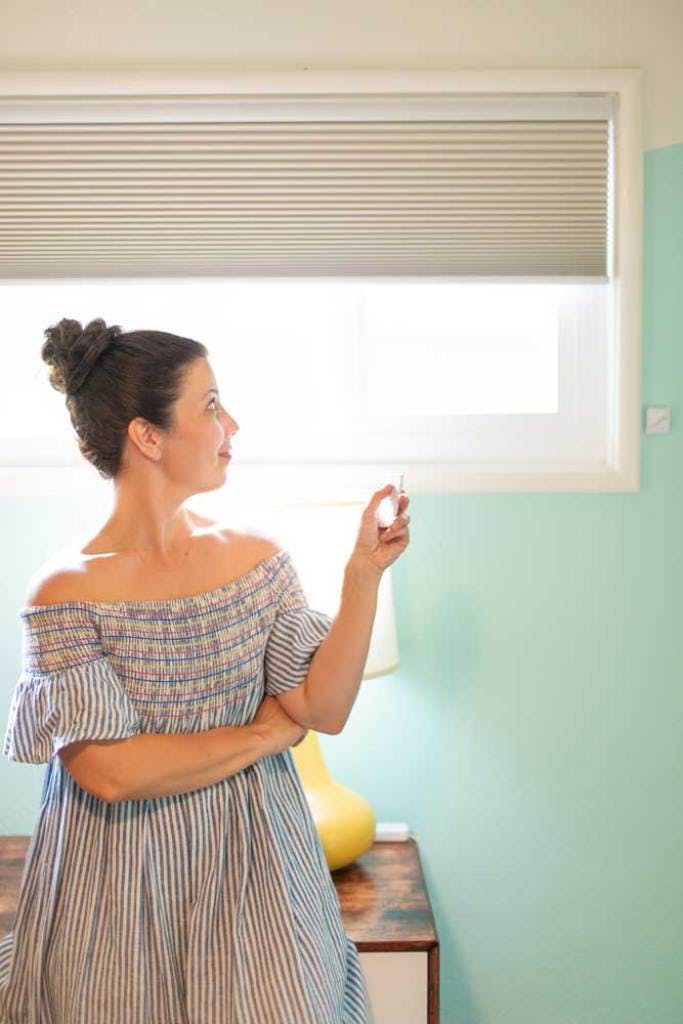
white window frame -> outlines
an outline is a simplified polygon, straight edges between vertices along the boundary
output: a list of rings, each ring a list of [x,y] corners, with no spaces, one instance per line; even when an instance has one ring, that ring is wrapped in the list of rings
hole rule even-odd
[[[610,255],[613,301],[613,349],[610,353],[612,375],[609,385],[610,416],[607,460],[595,466],[539,465],[491,466],[483,464],[377,462],[365,464],[247,465],[230,467],[247,495],[260,490],[311,496],[340,490],[340,471],[343,467],[344,486],[365,493],[404,472],[409,492],[636,492],[640,489],[643,163],[642,140],[642,71],[631,68],[604,69],[417,71],[323,71],[196,73],[189,75],[151,72],[63,73],[8,72],[0,75],[0,104],[21,109],[21,97],[42,98],[48,119],[50,109],[58,109],[60,97],[82,96],[85,102],[106,103],[110,108],[130,96],[168,98],[169,108],[177,109],[179,99],[234,97],[238,95],[286,94],[289,100],[310,94],[349,95],[361,93],[382,96],[394,94],[467,93],[501,98],[513,94],[611,94],[615,111],[613,179],[615,218],[612,224],[613,249]],[[0,483],[5,489],[28,492],[26,475],[51,471],[23,464],[16,457],[0,469]],[[52,467],[52,494],[93,480],[93,468]]]

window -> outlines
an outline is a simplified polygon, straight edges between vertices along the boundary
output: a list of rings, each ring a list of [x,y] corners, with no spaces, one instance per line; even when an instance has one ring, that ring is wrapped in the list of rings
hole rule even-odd
[[[82,466],[61,396],[50,390],[39,355],[43,328],[64,316],[181,332],[207,343],[226,406],[241,423],[230,473],[246,487],[310,492],[373,488],[400,470],[410,491],[637,490],[639,478],[641,178],[639,71],[362,73],[340,80],[330,72],[287,79],[280,104],[272,100],[278,82],[244,78],[230,114],[236,164],[220,164],[222,150],[197,144],[226,116],[225,93],[213,104],[201,99],[156,96],[82,101],[2,98],[0,132],[13,154],[24,143],[28,171],[35,132],[52,135],[50,187],[43,162],[11,194],[0,293],[21,359],[4,383],[0,416],[0,464],[6,468]],[[172,139],[182,108],[194,140],[159,167],[135,156],[141,125],[159,145]],[[301,122],[316,132],[316,149],[298,163],[268,149],[279,128],[291,143]],[[254,163],[255,128],[270,178],[251,177],[244,153]],[[355,151],[348,138],[358,125],[380,148]],[[336,127],[336,146],[321,151],[320,121]],[[445,101],[466,127],[446,138]],[[233,215],[216,231],[214,215],[231,203]],[[83,159],[85,142],[97,148],[104,165]]]

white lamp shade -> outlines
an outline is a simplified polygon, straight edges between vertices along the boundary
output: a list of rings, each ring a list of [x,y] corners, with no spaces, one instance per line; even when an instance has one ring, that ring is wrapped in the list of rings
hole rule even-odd
[[[240,528],[256,530],[270,536],[290,553],[310,607],[334,617],[339,608],[345,566],[354,547],[365,503],[355,501],[288,504],[261,503],[258,508],[242,505],[231,510],[241,516],[243,524]],[[400,663],[394,610],[391,567],[384,570],[379,587],[376,613],[363,679],[372,678],[395,670]]]
[[[379,587],[377,609],[371,637],[371,641],[363,677],[365,679],[383,675],[395,670],[399,665],[399,654],[394,610],[391,568],[385,569]]]

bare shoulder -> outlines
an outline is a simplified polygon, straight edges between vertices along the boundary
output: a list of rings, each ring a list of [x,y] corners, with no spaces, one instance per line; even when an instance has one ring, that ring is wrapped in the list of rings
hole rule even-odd
[[[86,566],[76,566],[56,567],[48,565],[39,570],[30,578],[24,602],[26,606],[33,606],[46,605],[65,601],[78,600],[83,587],[84,574],[86,570]]]
[[[233,550],[239,550],[242,554],[244,560],[256,562],[271,556],[282,550],[282,546],[273,535],[261,530],[249,528],[239,531],[225,527],[219,527],[217,531],[223,543],[230,546]]]
[[[245,524],[241,529],[231,528],[207,517],[202,516],[192,511],[190,515],[199,534],[212,535],[225,547],[229,547],[233,550],[239,549],[246,554],[252,553],[265,558],[282,550],[282,546],[273,534],[263,528]]]

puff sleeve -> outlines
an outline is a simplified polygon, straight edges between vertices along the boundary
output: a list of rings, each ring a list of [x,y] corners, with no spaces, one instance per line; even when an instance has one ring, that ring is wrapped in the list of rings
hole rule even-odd
[[[141,731],[141,722],[118,675],[102,650],[95,611],[78,602],[64,602],[47,605],[26,606],[19,613],[22,623],[22,668],[12,698],[2,752],[12,761],[37,764],[49,762],[61,747],[78,740],[127,738]]]
[[[276,612],[274,621],[267,640],[265,654],[265,692],[272,696],[292,689],[304,681],[314,654],[329,631],[332,621],[328,614],[309,607],[298,575],[289,555],[286,551],[276,581]]]

